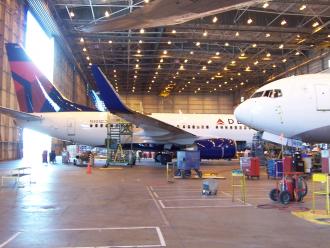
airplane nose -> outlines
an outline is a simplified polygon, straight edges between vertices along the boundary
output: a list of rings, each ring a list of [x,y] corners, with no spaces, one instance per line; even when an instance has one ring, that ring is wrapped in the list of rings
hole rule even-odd
[[[239,107],[238,105],[234,111],[235,118],[240,122],[246,125],[252,125],[253,120],[252,111],[251,113],[251,108],[247,102],[244,102],[239,105]]]

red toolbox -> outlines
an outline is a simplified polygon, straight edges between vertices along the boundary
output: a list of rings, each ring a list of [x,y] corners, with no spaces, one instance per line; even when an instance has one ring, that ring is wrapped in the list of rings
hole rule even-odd
[[[322,157],[321,166],[322,164],[322,173],[329,173],[329,158]]]
[[[288,157],[284,157],[283,160],[283,171],[285,175],[287,172],[291,172],[292,170],[292,162],[293,160],[291,156],[286,156]]]
[[[259,179],[260,175],[260,162],[258,157],[241,157],[240,160],[240,165],[243,172],[245,176],[247,176],[248,179],[251,178],[255,177]]]

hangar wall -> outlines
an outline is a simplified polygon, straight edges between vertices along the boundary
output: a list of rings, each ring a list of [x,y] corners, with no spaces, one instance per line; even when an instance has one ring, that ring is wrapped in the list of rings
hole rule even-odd
[[[142,111],[148,113],[177,113],[180,111],[183,113],[198,113],[215,114],[219,113],[224,114],[233,114],[233,105],[234,101],[233,94],[220,94],[218,95],[176,95],[165,97],[156,96],[152,95],[120,95],[124,102],[133,109],[138,111]]]
[[[18,109],[18,105],[16,95],[13,84],[10,70],[5,49],[5,42],[12,42],[23,43],[23,33],[25,22],[24,7],[19,0],[1,0],[0,3],[0,64],[1,71],[0,84],[0,96],[1,106],[14,109]],[[0,160],[8,160],[17,158],[22,156],[21,152],[22,142],[22,136],[20,130],[15,125],[13,119],[4,115],[0,115]]]

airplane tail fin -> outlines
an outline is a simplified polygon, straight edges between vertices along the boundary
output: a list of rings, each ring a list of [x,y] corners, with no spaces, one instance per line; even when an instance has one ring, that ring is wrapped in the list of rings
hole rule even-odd
[[[61,94],[55,87],[37,67],[28,56],[25,51],[19,44],[11,43],[7,43],[6,46],[7,54],[10,66],[15,89],[19,105],[21,111],[29,113],[40,112],[78,111],[86,111],[91,109],[71,102],[61,95]]]
[[[110,112],[115,113],[128,113],[132,112],[121,100],[119,96],[107,78],[101,70],[97,65],[92,65],[92,72],[95,79],[97,85],[100,91],[101,97],[105,104],[105,105]]]

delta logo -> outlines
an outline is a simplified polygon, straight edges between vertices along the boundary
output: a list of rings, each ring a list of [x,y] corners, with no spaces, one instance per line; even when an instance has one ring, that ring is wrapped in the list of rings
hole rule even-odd
[[[227,120],[228,124],[230,125],[235,124],[235,121],[235,120],[230,118],[228,119]],[[217,123],[215,124],[220,125],[225,125],[225,123],[222,119],[218,119]],[[238,121],[236,121],[237,124],[243,124]]]
[[[219,119],[218,118],[217,125],[224,125],[225,124],[223,120]]]

